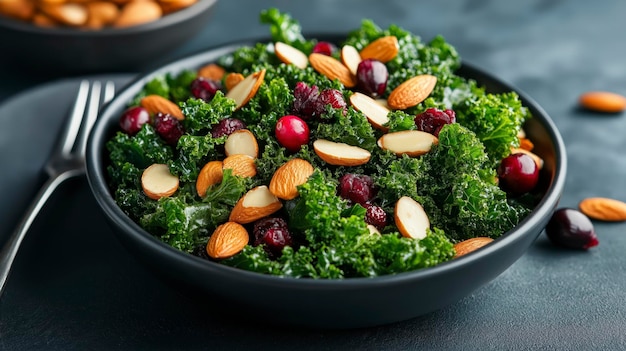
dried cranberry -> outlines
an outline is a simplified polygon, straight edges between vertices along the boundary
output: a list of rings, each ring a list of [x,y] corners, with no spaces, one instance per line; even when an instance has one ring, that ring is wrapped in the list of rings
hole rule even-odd
[[[322,41],[317,43],[314,47],[312,51],[314,53],[318,53],[323,54],[328,56],[332,56],[332,55],[337,49],[335,45],[329,42]]]
[[[154,126],[158,135],[167,143],[171,145],[176,145],[181,136],[184,134],[184,129],[180,121],[171,115],[162,113],[157,113],[154,117]]]
[[[194,97],[207,101],[210,101],[215,95],[217,91],[221,89],[221,84],[220,82],[204,78],[205,77],[198,77],[192,82],[190,87],[191,93]]]
[[[434,108],[429,108],[416,116],[414,120],[418,130],[430,133],[438,137],[439,133],[443,126],[447,124],[451,124],[456,122],[456,116],[454,111],[449,109],[443,110],[444,111]]]
[[[578,210],[569,208],[561,208],[554,212],[545,228],[546,234],[552,243],[559,246],[576,249],[588,249],[597,246],[599,242],[592,223],[588,217]]]
[[[508,156],[503,159],[498,167],[497,172],[499,179],[499,184],[503,190],[513,195],[520,195],[530,191],[536,186],[539,176],[539,169],[533,158],[527,154],[517,153]]]
[[[273,255],[279,255],[285,246],[291,246],[293,242],[292,238],[285,220],[279,217],[266,217],[255,222],[253,227],[254,243],[255,246],[264,245],[267,252]]]
[[[388,70],[384,63],[380,61],[372,59],[366,59],[359,63],[356,76],[357,80],[357,88],[364,93],[374,98],[382,96],[385,92],[387,86],[388,76]]]
[[[327,105],[331,105],[335,109],[339,109],[346,110],[347,106],[344,98],[342,93],[338,90],[334,89],[326,89],[319,93],[316,106],[316,114],[319,116],[326,113],[326,109]]]
[[[304,82],[298,82],[294,89],[294,101],[292,111],[293,114],[298,116],[305,120],[308,120],[313,118],[316,112],[317,102],[319,95],[319,91],[318,87],[314,85],[310,87]]]
[[[139,132],[144,124],[150,122],[150,115],[148,111],[144,108],[139,106],[135,106],[130,108],[123,112],[119,122],[122,130],[127,134],[132,136]]]
[[[349,173],[342,176],[339,180],[339,195],[343,198],[351,202],[364,205],[374,197],[375,193],[373,182],[370,176]]]
[[[213,125],[211,130],[211,134],[213,138],[218,138],[223,136],[227,136],[238,130],[247,128],[246,127],[245,123],[239,119],[231,117],[220,120],[217,124]]]
[[[366,207],[365,222],[372,225],[378,229],[381,230],[386,226],[387,222],[387,213],[379,206],[371,204],[366,204],[365,207]]]
[[[293,115],[287,115],[280,118],[277,122],[275,128],[275,133],[277,141],[290,152],[298,152],[303,145],[308,144],[310,132],[308,125],[303,119]]]

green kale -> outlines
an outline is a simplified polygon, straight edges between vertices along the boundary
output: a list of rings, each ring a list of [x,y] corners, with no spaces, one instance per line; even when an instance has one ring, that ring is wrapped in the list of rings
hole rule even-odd
[[[186,100],[191,96],[190,87],[193,80],[197,78],[197,73],[190,70],[184,70],[176,74],[168,73],[164,75],[158,75],[151,79],[133,99],[130,104],[131,106],[135,106],[139,105],[142,98],[149,95],[158,95],[171,100],[177,103]]]
[[[114,193],[114,197],[116,202],[125,213],[132,219],[137,222],[145,215],[149,213],[153,213],[157,207],[157,202],[147,197],[144,193],[139,185],[134,187],[132,186],[125,187],[121,186],[116,189]]]
[[[268,48],[268,44],[264,43],[257,43],[252,46],[243,46],[235,50],[230,54],[222,56],[218,60],[218,64],[230,72],[238,72],[243,74],[253,72],[256,70],[252,69],[260,64],[266,64],[269,66],[280,63],[280,60]]]
[[[225,97],[221,91],[218,91],[209,103],[201,99],[190,98],[181,104],[181,109],[186,118],[182,122],[186,134],[195,135],[204,135],[210,132],[211,127],[219,121],[232,115],[235,108],[235,104],[234,100]]]
[[[407,113],[401,110],[394,110],[389,112],[387,116],[389,121],[386,125],[390,132],[394,132],[406,130],[413,130],[417,129],[415,121],[415,116]]]
[[[329,106],[330,116],[325,118],[326,123],[319,123],[315,132],[318,139],[324,139],[332,141],[341,142],[360,147],[369,151],[379,147],[376,144],[377,139],[371,126],[366,117],[362,113],[350,108],[344,114],[344,110],[340,109],[333,109]]]
[[[398,199],[403,196],[408,196],[419,201],[417,190],[417,184],[419,175],[422,171],[421,161],[416,158],[412,158],[405,155],[399,158],[395,158],[386,169],[382,171],[380,176],[374,176],[373,180],[378,189],[377,198],[384,210],[389,213],[393,213],[393,207]]]
[[[237,201],[251,188],[252,180],[251,178],[239,177],[232,174],[232,169],[225,169],[223,172],[223,176],[222,181],[218,184],[214,185],[208,189],[205,195],[202,199],[202,202],[211,203],[216,207],[219,205],[223,205],[231,207],[234,207]]]
[[[302,51],[307,54],[311,52],[316,42],[308,41],[302,36],[301,27],[298,21],[294,19],[288,14],[282,12],[275,8],[270,8],[261,12],[260,17],[260,21],[261,23],[270,25],[270,31],[273,41],[286,43]]]
[[[227,137],[213,138],[210,133],[203,136],[197,136],[186,134],[182,135],[177,144],[176,157],[172,157],[168,162],[171,173],[177,175],[182,182],[195,181],[201,169],[210,159],[218,145],[223,145]]]
[[[113,167],[119,169],[123,168],[127,162],[142,170],[154,163],[166,163],[173,158],[173,149],[162,141],[162,140],[151,125],[145,124],[142,128],[136,135],[132,136],[118,131],[115,136],[105,144]]]

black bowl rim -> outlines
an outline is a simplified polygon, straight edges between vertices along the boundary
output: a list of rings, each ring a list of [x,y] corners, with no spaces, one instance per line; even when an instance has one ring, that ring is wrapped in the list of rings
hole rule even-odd
[[[560,199],[565,184],[567,165],[565,144],[555,124],[544,109],[533,99],[524,92],[505,81],[470,63],[463,61],[461,68],[496,84],[504,89],[517,92],[524,106],[533,111],[533,118],[541,121],[553,143],[555,154],[554,175],[546,192],[534,210],[514,228],[484,247],[463,256],[432,267],[390,275],[336,279],[318,279],[285,277],[263,274],[232,267],[206,260],[178,250],[157,239],[134,222],[120,209],[111,195],[104,176],[105,169],[102,164],[102,153],[98,145],[103,145],[106,141],[105,136],[110,120],[100,117],[93,128],[88,140],[86,159],[88,181],[95,198],[106,215],[121,228],[119,229],[160,256],[166,256],[180,264],[215,275],[238,275],[241,280],[257,284],[278,285],[293,289],[322,289],[326,290],[371,288],[382,284],[386,286],[401,285],[409,282],[427,279],[461,269],[466,265],[480,261],[499,250],[520,240],[552,214]],[[118,97],[127,91],[159,74],[166,72],[179,70],[191,63],[204,62],[202,58],[206,56],[216,56],[215,52],[226,53],[239,46],[253,44],[257,42],[269,42],[269,38],[253,38],[210,47],[171,61],[141,74],[128,83],[101,112],[101,117]],[[306,37],[332,41],[345,37],[345,35],[324,33],[317,35],[305,35]],[[542,231],[538,229],[537,236]]]
[[[0,27],[5,27],[16,31],[28,33],[32,35],[68,37],[85,37],[94,38],[123,36],[131,34],[141,33],[173,26],[201,14],[214,6],[218,0],[198,0],[196,3],[190,6],[163,16],[157,20],[135,26],[120,28],[112,28],[108,27],[97,30],[83,30],[75,28],[57,27],[52,28],[37,26],[31,23],[5,16],[0,16]]]

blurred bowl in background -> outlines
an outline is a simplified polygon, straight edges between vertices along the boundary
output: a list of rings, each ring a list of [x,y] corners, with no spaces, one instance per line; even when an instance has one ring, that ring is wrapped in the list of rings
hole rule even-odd
[[[217,0],[198,0],[195,4],[167,14],[156,20],[137,25],[125,27],[105,27],[95,30],[88,30],[63,26],[47,27],[5,16],[0,16],[0,37],[2,41],[4,59],[10,63],[32,72],[54,72],[58,74],[81,74],[112,71],[129,71],[143,68],[151,62],[172,51],[200,32],[207,22]]]

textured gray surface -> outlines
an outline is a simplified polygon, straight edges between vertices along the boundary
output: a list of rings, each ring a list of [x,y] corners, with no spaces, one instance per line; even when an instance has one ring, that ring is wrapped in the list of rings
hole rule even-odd
[[[109,236],[82,240],[84,228],[77,228],[64,212],[81,216],[92,214],[94,223],[103,223],[83,181],[69,185],[55,200],[63,209],[51,208],[35,226],[34,235],[26,243],[27,254],[18,261],[19,278],[14,279],[0,305],[0,348],[9,349],[296,349],[383,349],[476,350],[501,349],[626,350],[626,265],[624,224],[594,223],[601,244],[588,252],[555,249],[542,234],[527,253],[497,279],[452,306],[413,320],[366,330],[336,331],[279,330],[219,320],[182,299],[172,304],[175,294],[150,277]],[[542,105],[560,129],[568,151],[569,171],[561,206],[574,207],[585,196],[605,196],[626,200],[625,176],[626,122],[624,114],[601,115],[579,110],[576,104],[579,93],[590,90],[608,90],[626,95],[625,1],[616,0],[582,1],[537,0],[523,1],[470,0],[462,1],[364,1],[360,0],[278,1],[242,1],[222,0],[204,31],[170,56],[155,59],[154,65],[203,48],[235,40],[268,35],[267,28],[258,24],[259,10],[272,6],[291,13],[308,33],[341,33],[359,26],[362,17],[372,19],[383,28],[394,22],[426,39],[440,33],[455,46],[463,58],[518,87]],[[0,101],[37,84],[60,77],[34,76],[0,65]],[[82,241],[91,246],[80,252],[63,249]],[[5,210],[13,206],[5,201],[1,204]],[[0,116],[5,126],[10,117]],[[60,102],[55,111],[66,109]]]

